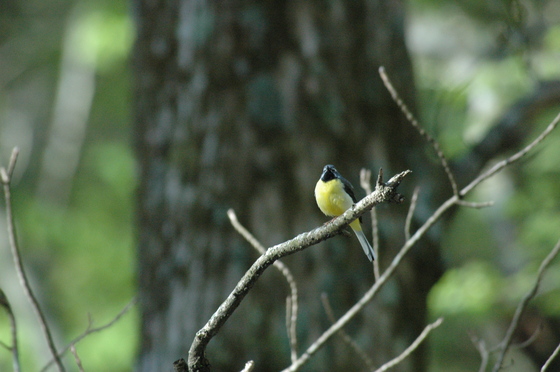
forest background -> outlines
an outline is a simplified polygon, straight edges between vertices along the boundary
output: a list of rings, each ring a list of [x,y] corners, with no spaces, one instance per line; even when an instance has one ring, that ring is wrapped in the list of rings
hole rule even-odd
[[[140,182],[134,140],[136,136],[132,55],[136,32],[134,18],[137,6],[123,1],[5,1],[0,2],[0,165],[7,165],[13,146],[19,146],[20,154],[13,182],[13,205],[23,257],[33,286],[47,314],[58,344],[64,345],[86,329],[89,315],[96,326],[113,319],[137,293],[138,239],[136,191]],[[460,161],[492,128],[514,116],[522,116],[526,122],[514,136],[520,136],[519,147],[533,139],[557,113],[560,106],[560,3],[553,1],[439,1],[418,0],[405,2],[404,34],[414,75],[415,97],[410,104],[425,129],[437,139],[448,159]],[[499,343],[517,304],[533,283],[538,265],[558,240],[560,221],[560,134],[555,132],[530,157],[482,185],[472,199],[495,202],[489,209],[458,209],[451,220],[436,228],[444,271],[427,296],[427,322],[443,315],[445,322],[431,334],[425,352],[427,371],[447,371],[450,362],[456,372],[477,370],[481,358],[472,340],[473,334],[491,344]],[[560,341],[560,263],[554,261],[545,275],[538,298],[533,301],[516,340],[521,342],[536,334],[534,342],[514,351],[509,371],[535,371]],[[91,335],[79,343],[78,352],[86,370],[104,370],[109,360],[113,371],[131,371],[137,363],[142,316],[136,306],[108,330]],[[44,340],[14,273],[5,227],[0,229],[0,285],[17,313],[23,370],[38,370],[50,359]],[[367,157],[355,157],[338,165],[335,155],[331,160],[354,185],[361,197],[358,169],[388,167],[373,149]],[[247,212],[238,215],[270,245],[289,239]],[[335,300],[345,292],[340,281],[327,275],[334,267],[311,272],[322,276],[320,290],[304,293],[319,300],[321,292],[330,293]],[[238,260],[237,277],[229,278],[231,287],[257,255],[237,242],[229,259]],[[325,219],[315,207],[311,188],[296,193],[308,196],[309,218],[294,230],[302,232],[322,224]],[[443,186],[431,186],[426,172],[408,180],[407,200],[418,183],[421,192],[452,192]],[[303,260],[310,262],[323,253],[345,258],[345,250],[336,251],[336,242],[314,246]],[[336,100],[325,100],[319,118],[325,121],[341,109]],[[344,248],[352,249],[352,265],[369,265],[354,242],[348,238]],[[6,315],[0,311],[0,342],[10,344],[10,329]],[[441,172],[432,150],[427,144],[420,152],[436,172]],[[12,361],[9,351],[0,350],[0,370],[10,370]],[[383,228],[387,234],[399,234],[404,228],[393,220]],[[258,101],[274,115],[274,97]],[[379,300],[390,304],[395,290],[391,286]],[[357,340],[372,354],[377,349],[364,337]],[[266,125],[275,125],[274,117],[258,115]],[[229,205],[225,195],[219,209],[224,216]],[[266,92],[267,82],[264,77],[255,94]],[[280,284],[282,278],[272,275],[261,279]],[[372,277],[355,276],[349,280],[372,282]],[[324,164],[318,164],[311,179],[317,179]],[[216,295],[222,298],[232,288],[225,288]],[[262,180],[255,176],[247,181],[256,185]],[[418,209],[420,216],[429,216],[430,210]],[[254,317],[263,317],[263,311],[256,309]],[[546,102],[533,103],[543,94]],[[322,320],[315,323],[329,325],[325,315]],[[235,360],[239,369],[246,360]],[[414,163],[405,165],[415,173]],[[332,341],[340,351],[346,347]]]

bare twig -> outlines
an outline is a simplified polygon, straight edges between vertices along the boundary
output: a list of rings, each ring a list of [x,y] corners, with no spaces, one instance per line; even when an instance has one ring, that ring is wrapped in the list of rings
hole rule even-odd
[[[546,372],[547,369],[555,358],[557,357],[560,352],[560,343],[542,367],[540,371],[541,372]]]
[[[373,370],[374,366],[373,360],[369,357],[359,345],[342,329],[339,332],[342,339],[362,360],[369,370]],[[326,293],[322,293],[321,298],[327,316],[332,323],[336,322],[336,318],[333,311],[329,301]]]
[[[264,271],[277,260],[285,256],[295,253],[327,239],[335,235],[349,224],[375,205],[384,202],[401,202],[405,198],[396,192],[400,182],[411,172],[407,170],[398,174],[390,179],[386,184],[382,184],[380,175],[376,189],[372,194],[368,195],[340,216],[335,218],[328,224],[317,228],[309,232],[303,233],[290,240],[267,249],[265,253],[258,258],[239,281],[232,292],[216,311],[203,328],[196,333],[194,340],[189,351],[188,365],[190,371],[209,371],[209,363],[205,356],[205,350],[208,343],[229,318]]]
[[[104,330],[111,327],[123,317],[138,301],[137,297],[134,297],[114,318],[107,323],[103,325],[98,327],[92,328],[93,324],[93,320],[90,315],[88,318],[88,325],[85,331],[77,337],[72,340],[65,348],[60,351],[59,357],[61,357],[70,349],[81,341],[86,337],[90,335]],[[54,362],[54,360],[50,360],[42,369],[41,372],[45,372]]]
[[[469,334],[471,341],[478,351],[481,357],[481,363],[479,368],[479,372],[485,372],[489,361],[489,352],[487,348],[486,349],[486,344],[484,340],[479,338],[473,333],[474,334]]]
[[[230,222],[237,232],[241,235],[256,249],[259,254],[264,254],[266,251],[265,247],[238,221],[235,211],[232,209],[227,210],[227,215],[230,220]]]
[[[297,284],[289,268],[282,261],[276,261],[272,264],[283,274],[290,287],[290,297],[287,298],[287,315],[286,317],[288,336],[290,343],[290,351],[292,363],[297,359],[297,324],[298,302],[298,293]],[[230,208],[227,212],[228,217],[232,225],[261,255],[267,252],[265,248],[238,220],[234,210]]]
[[[83,366],[81,360],[78,355],[77,352],[75,345],[72,345],[71,348],[71,353],[73,354],[76,364],[78,368],[79,372],[84,372]]]
[[[18,147],[14,147],[9,162],[7,170],[2,167],[1,178],[3,184],[7,184],[11,182],[11,180],[15,167],[19,153],[19,149]]]
[[[514,331],[517,329],[522,314],[528,303],[537,293],[543,276],[546,269],[550,263],[558,254],[560,250],[560,239],[555,246],[542,262],[537,273],[537,277],[533,286],[527,294],[523,298],[517,307],[513,318],[503,340],[499,346],[500,352],[497,360],[493,368],[493,372],[497,372],[501,369],[505,355],[510,346]]]
[[[484,340],[479,338],[473,333],[469,333],[472,342],[478,351],[481,357],[481,363],[479,368],[479,372],[483,372],[487,370],[487,367],[489,363],[489,358],[491,354],[497,352],[501,351],[502,343],[488,349]],[[539,325],[533,334],[526,340],[518,344],[510,345],[510,348],[521,349],[526,347],[535,341],[540,334],[543,325]]]
[[[400,363],[412,353],[424,340],[429,334],[432,330],[440,326],[443,321],[442,316],[434,322],[426,326],[420,335],[416,338],[412,344],[408,347],[397,357],[378,368],[375,372],[384,372]]]
[[[406,217],[405,226],[405,238],[406,240],[410,239],[410,233],[413,215],[417,205],[418,196],[419,192],[419,187],[416,187],[411,198],[411,201],[409,209]]]
[[[442,151],[438,142],[420,126],[417,120],[400,97],[387,75],[383,66],[379,67],[379,73],[384,84],[394,100],[412,126],[425,138],[427,142],[431,144],[435,151],[446,173],[452,188],[454,195],[459,196],[457,183],[449,165]]]
[[[8,237],[9,243],[18,277],[25,294],[28,298],[37,317],[42,331],[46,339],[49,350],[59,371],[65,370],[61,360],[58,355],[51,332],[45,317],[33,292],[23,266],[23,264],[17,241],[11,201],[11,182],[19,151],[17,147],[13,149],[8,168],[0,168],[0,177],[3,184],[6,208]]]
[[[494,203],[493,201],[483,202],[468,202],[463,200],[459,200],[457,203],[458,205],[470,208],[479,209],[489,207],[494,205]]]
[[[7,312],[10,324],[11,336],[12,342],[12,346],[1,344],[5,347],[12,353],[12,363],[14,372],[20,372],[20,366],[18,346],[17,333],[17,324],[10,304],[4,292],[0,288],[0,307],[3,307]]]
[[[531,336],[526,340],[517,344],[511,345],[512,348],[518,349],[522,349],[527,347],[533,343],[539,336],[541,334],[542,328],[542,324],[539,324],[539,325],[535,330]]]
[[[506,159],[499,162],[485,172],[481,174],[460,191],[460,195],[463,196],[469,192],[475,187],[483,181],[489,178],[502,169],[511,164],[519,160],[547,137],[556,127],[560,121],[560,112],[541,134],[527,146],[515,154],[511,156]]]
[[[380,275],[379,261],[380,263],[379,234],[377,212],[375,207],[373,207],[370,212],[372,221],[372,234],[373,238],[372,245],[375,255],[377,259],[373,261],[373,265],[375,281],[376,279],[377,281]],[[364,168],[362,168],[360,172],[360,184],[366,193],[367,194],[372,194],[371,181],[371,171]]]
[[[290,345],[290,357],[292,361],[297,359],[297,313],[298,309],[297,296],[297,292],[293,293],[292,291],[291,295],[286,297],[286,328]]]

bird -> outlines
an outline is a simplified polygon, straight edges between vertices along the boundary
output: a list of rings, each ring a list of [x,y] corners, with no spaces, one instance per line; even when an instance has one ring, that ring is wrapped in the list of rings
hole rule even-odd
[[[339,173],[334,166],[329,164],[324,166],[322,174],[315,187],[314,193],[318,207],[326,216],[333,217],[339,216],[354,205],[357,201],[355,197],[353,187],[350,182]],[[361,229],[361,217],[350,223],[350,226],[356,235],[364,251],[370,262],[376,259],[375,252]]]

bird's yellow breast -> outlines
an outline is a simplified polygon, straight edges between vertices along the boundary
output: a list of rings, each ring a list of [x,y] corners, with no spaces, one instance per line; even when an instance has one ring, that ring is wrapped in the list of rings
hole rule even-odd
[[[341,215],[353,205],[352,199],[344,189],[343,183],[338,179],[334,179],[327,182],[320,180],[317,183],[315,189],[315,198],[320,209],[325,215],[333,217]]]

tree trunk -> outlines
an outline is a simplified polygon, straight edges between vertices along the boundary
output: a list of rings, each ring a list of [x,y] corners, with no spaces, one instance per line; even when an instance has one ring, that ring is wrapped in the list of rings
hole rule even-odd
[[[433,166],[424,156],[423,143],[390,99],[378,76],[378,66],[384,65],[404,100],[414,108],[414,86],[410,62],[404,43],[404,10],[401,1],[308,1],[230,2],[171,0],[135,0],[138,36],[134,56],[136,84],[135,111],[135,142],[140,172],[138,196],[138,271],[142,328],[138,371],[168,370],[176,359],[186,356],[196,331],[200,329],[258,255],[231,227],[225,213],[229,207],[266,247],[281,242],[328,220],[319,213],[312,191],[324,165],[332,162],[355,186],[358,197],[362,198],[358,177],[360,167],[382,168],[389,174],[410,168],[428,184],[439,184],[443,175],[430,173]],[[300,352],[329,325],[320,301],[321,292],[327,294],[337,316],[349,308],[374,281],[372,269],[355,238],[336,237],[285,260],[294,273],[299,286],[298,342]],[[347,330],[378,365],[397,355],[419,334],[425,323],[427,292],[441,272],[438,250],[429,244],[403,265],[395,279]],[[289,289],[278,273],[269,269],[210,345],[207,356],[215,370],[240,370],[248,359],[254,359],[258,370],[279,370],[290,363],[285,325],[285,299]],[[380,209],[380,225],[383,235],[381,262],[385,266],[404,241],[403,228],[406,206],[389,205]],[[336,339],[314,357],[307,370],[363,370],[363,361]],[[421,350],[399,368],[403,371],[423,371],[425,358]]]

